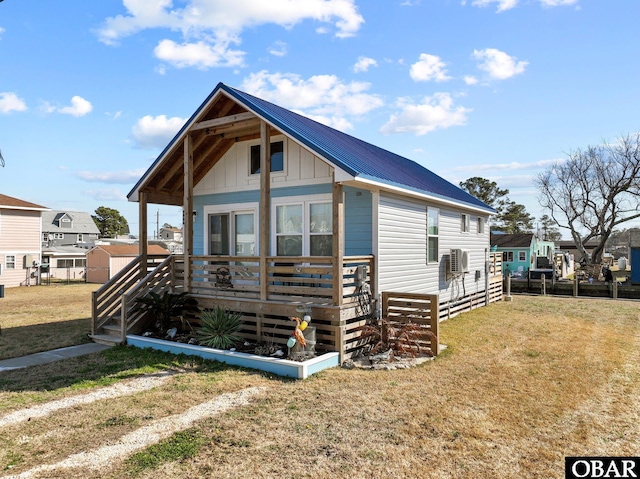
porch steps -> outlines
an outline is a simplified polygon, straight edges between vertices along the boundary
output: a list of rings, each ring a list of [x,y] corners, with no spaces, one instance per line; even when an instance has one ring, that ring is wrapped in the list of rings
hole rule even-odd
[[[89,336],[95,342],[101,344],[110,345],[110,346],[122,344],[121,335],[120,317],[112,317],[109,323],[106,324],[101,327],[101,331],[97,334]]]

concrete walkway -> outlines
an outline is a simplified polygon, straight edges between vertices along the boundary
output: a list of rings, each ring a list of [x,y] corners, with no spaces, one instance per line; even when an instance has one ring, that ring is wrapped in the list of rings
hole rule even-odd
[[[2,360],[0,360],[0,372],[5,371],[29,367],[31,366],[49,363],[64,359],[90,354],[102,351],[111,347],[96,343],[88,343],[74,346],[73,346],[37,353],[21,357]]]

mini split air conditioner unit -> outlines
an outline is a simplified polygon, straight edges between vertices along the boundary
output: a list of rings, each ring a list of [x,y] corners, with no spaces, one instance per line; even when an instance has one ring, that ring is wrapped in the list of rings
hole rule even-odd
[[[460,274],[464,273],[469,272],[469,251],[460,249],[450,249],[450,274]]]

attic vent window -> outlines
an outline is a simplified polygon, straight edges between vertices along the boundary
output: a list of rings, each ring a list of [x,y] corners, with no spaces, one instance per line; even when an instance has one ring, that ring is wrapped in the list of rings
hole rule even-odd
[[[68,218],[63,218],[61,221],[61,227],[71,228],[71,220]]]
[[[271,161],[271,172],[275,172],[284,171],[284,150],[283,148],[284,142],[282,141],[270,143]],[[251,174],[260,174],[260,145],[253,145],[250,150]]]

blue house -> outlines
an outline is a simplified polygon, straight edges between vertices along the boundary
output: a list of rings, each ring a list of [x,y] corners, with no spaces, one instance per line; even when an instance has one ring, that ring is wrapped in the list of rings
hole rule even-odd
[[[437,319],[460,310],[462,302],[476,307],[501,298],[501,281],[489,266],[489,217],[494,211],[491,207],[413,161],[224,84],[218,84],[129,193],[129,200],[140,203],[141,264],[146,264],[147,210],[150,203],[182,206],[184,213],[184,254],[173,259],[172,287],[180,288],[198,299],[200,306],[220,305],[243,313],[248,338],[286,341],[288,317],[309,309],[318,329],[318,341],[347,355],[357,345],[357,328],[380,312],[383,292],[431,296],[430,314]]]
[[[555,247],[553,242],[538,240],[533,233],[517,233],[513,234],[499,233],[491,232],[490,239],[492,251],[498,252],[502,254],[502,261],[503,275],[511,274],[514,278],[526,276],[529,270],[544,269],[549,269],[553,268],[554,262]]]

